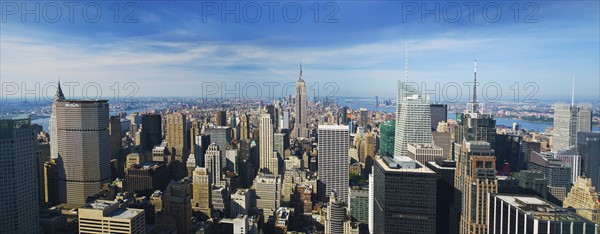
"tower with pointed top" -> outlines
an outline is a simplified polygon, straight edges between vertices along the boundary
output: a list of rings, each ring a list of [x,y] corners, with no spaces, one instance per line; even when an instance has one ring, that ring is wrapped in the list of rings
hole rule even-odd
[[[393,157],[396,158],[407,156],[407,145],[411,143],[432,143],[431,122],[430,101],[428,96],[422,94],[412,86],[407,83],[408,79],[408,66],[406,62],[405,67],[405,82],[398,81],[398,85],[397,102],[394,153]],[[409,59],[406,55],[406,61]]]
[[[476,59],[474,65],[473,91],[470,102],[467,104],[467,108],[463,113],[459,113],[456,118],[458,126],[456,136],[453,143],[460,144],[466,141],[484,141],[489,143],[492,149],[495,149],[496,122],[493,118],[493,115],[484,113],[481,109],[481,105],[477,100],[477,80]],[[455,147],[455,149],[459,149],[461,147]]]
[[[57,159],[58,165],[58,177],[59,199],[61,203],[84,204],[88,196],[95,195],[101,188],[101,184],[111,181],[111,163],[110,138],[108,133],[109,107],[107,100],[66,100],[59,83],[54,100],[51,118],[51,157]]]
[[[60,79],[58,82],[56,94],[55,95],[53,101],[52,109],[52,113],[50,119],[49,128],[50,126],[50,140],[51,158],[55,159],[56,158],[58,157],[57,132],[58,132],[57,128],[56,111],[56,105],[58,101],[62,101],[66,99],[62,91],[60,83]]]
[[[591,130],[592,108],[590,104],[581,104],[575,105],[574,97],[575,95],[574,83],[574,77],[572,83],[573,85],[572,90],[571,105],[564,103],[558,103],[554,105],[554,130],[553,137],[554,143],[552,146],[552,151],[556,152],[559,150],[568,149],[577,145],[577,132],[590,132]]]
[[[292,132],[292,136],[298,138],[303,138],[307,137],[307,132],[306,128],[307,122],[306,123],[307,115],[306,90],[306,86],[302,74],[302,65],[300,62],[300,68],[299,79],[296,84],[296,90],[294,108],[294,113],[295,117],[294,128]]]

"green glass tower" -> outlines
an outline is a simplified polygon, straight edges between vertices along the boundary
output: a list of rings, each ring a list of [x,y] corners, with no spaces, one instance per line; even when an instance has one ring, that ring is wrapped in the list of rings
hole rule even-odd
[[[395,135],[395,131],[396,121],[394,120],[387,120],[385,123],[381,124],[380,131],[381,131],[380,144],[379,155],[384,156],[392,157],[394,152]]]

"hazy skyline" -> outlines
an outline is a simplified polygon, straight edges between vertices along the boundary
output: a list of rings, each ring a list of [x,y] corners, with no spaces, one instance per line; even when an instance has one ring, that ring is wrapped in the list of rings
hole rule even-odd
[[[571,78],[576,77],[576,100],[600,100],[600,6],[597,1],[557,2],[534,2],[538,8],[531,18],[539,22],[525,23],[525,18],[535,7],[524,9],[525,2],[518,2],[521,10],[516,24],[510,2],[498,2],[503,14],[496,23],[488,23],[490,16],[481,14],[484,3],[475,7],[475,14],[471,21],[468,9],[462,2],[457,2],[462,14],[456,23],[446,22],[448,15],[442,10],[437,14],[425,15],[425,24],[421,14],[407,15],[405,9],[414,3],[380,2],[337,2],[325,9],[326,2],[319,2],[318,24],[314,22],[314,2],[298,2],[303,14],[296,23],[288,22],[282,15],[283,2],[274,8],[274,20],[270,22],[268,8],[260,2],[262,18],[254,24],[243,15],[226,15],[224,23],[219,12],[213,15],[204,14],[213,2],[197,2],[183,1],[177,6],[165,6],[159,2],[135,2],[137,23],[124,23],[124,18],[133,8],[126,10],[121,2],[118,23],[113,22],[114,14],[109,3],[97,2],[102,12],[97,23],[89,23],[80,16],[83,1],[70,24],[65,7],[63,17],[56,23],[48,23],[43,14],[38,24],[33,16],[26,16],[23,24],[21,15],[8,15],[4,6],[0,31],[1,82],[55,82],[60,74],[62,81],[97,82],[106,90],[114,82],[136,82],[139,86],[138,96],[200,96],[202,84],[208,82],[224,82],[229,85],[268,81],[285,83],[297,81],[300,60],[309,93],[311,84],[333,82],[340,86],[336,96],[378,96],[391,98],[395,96],[397,80],[404,80],[404,45],[409,44],[409,81],[446,84],[450,82],[462,83],[472,81],[473,60],[478,59],[478,82],[498,82],[503,90],[503,100],[512,96],[510,86],[518,81],[521,87],[529,81],[540,85],[535,98],[570,100]],[[238,3],[243,11],[250,2],[226,2],[231,9]],[[331,16],[339,22],[324,23],[324,18],[337,8],[337,12]],[[419,3],[417,7],[435,8],[436,2]],[[438,2],[441,9],[452,9],[447,2]],[[440,17],[440,22],[435,22],[435,16]],[[521,96],[529,93],[522,89]]]

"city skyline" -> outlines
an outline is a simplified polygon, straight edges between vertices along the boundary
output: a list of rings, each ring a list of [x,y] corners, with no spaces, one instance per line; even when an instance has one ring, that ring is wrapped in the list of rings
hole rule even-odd
[[[469,15],[466,6],[459,4],[463,13],[456,23],[448,22],[448,16],[442,13],[421,16],[422,6],[417,6],[419,11],[413,14],[406,12],[407,3],[380,2],[359,4],[355,2],[338,3],[323,11],[325,3],[321,3],[318,23],[314,22],[309,3],[298,3],[304,14],[297,23],[290,23],[278,13],[270,23],[264,7],[261,22],[247,22],[242,14],[238,23],[232,14],[222,22],[220,12],[208,15],[206,3],[186,2],[187,8],[171,7],[164,8],[152,3],[135,3],[137,22],[125,22],[122,15],[115,24],[107,2],[98,5],[105,12],[94,25],[79,17],[74,17],[72,24],[64,15],[57,23],[51,23],[43,16],[38,24],[33,17],[21,19],[9,14],[4,16],[0,46],[2,50],[2,82],[24,82],[31,87],[36,82],[53,82],[58,77],[83,83],[101,80],[106,94],[113,82],[137,82],[139,86],[138,96],[196,96],[198,87],[207,82],[225,82],[232,87],[237,82],[293,82],[298,62],[303,61],[305,79],[309,88],[314,82],[326,81],[340,84],[338,96],[351,96],[361,92],[365,96],[394,96],[395,91],[392,87],[376,91],[362,88],[374,81],[390,87],[403,77],[405,43],[410,53],[410,81],[446,84],[450,82],[462,83],[470,80],[469,67],[474,58],[480,59],[480,82],[502,82],[504,92],[507,97],[513,82],[520,82],[520,89],[529,81],[539,85],[538,98],[570,97],[568,92],[561,92],[570,82],[572,75],[576,77],[577,100],[597,100],[600,71],[596,68],[599,61],[598,2],[574,2],[567,4],[556,2],[535,2],[529,11],[522,10],[516,22],[508,2],[498,4],[503,13],[501,18],[493,23],[488,22],[492,16],[477,14]],[[338,22],[323,22],[326,14],[334,8],[338,11],[332,16]],[[170,93],[176,83],[187,84],[176,93]],[[532,8],[538,10],[528,22],[524,18]],[[368,15],[377,12],[378,17],[353,17],[357,15]],[[166,78],[174,81],[167,84],[160,81]],[[356,33],[364,29],[370,33]],[[424,7],[435,8],[433,3]],[[484,5],[475,6],[480,10]],[[523,2],[519,7],[526,8]]]
[[[180,0],[166,4],[162,1],[118,2],[1,2],[0,12],[0,233],[168,233],[245,234],[298,233],[331,234],[434,234],[533,233],[598,233],[600,229],[600,149],[600,1],[478,2],[420,1],[272,1],[268,2]]]

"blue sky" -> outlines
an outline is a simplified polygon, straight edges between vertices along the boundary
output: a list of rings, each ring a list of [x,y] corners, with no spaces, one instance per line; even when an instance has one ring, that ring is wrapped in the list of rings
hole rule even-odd
[[[531,5],[520,1],[482,2],[471,12],[464,2],[438,2],[352,1],[331,3],[310,1],[274,2],[273,21],[269,21],[269,2],[230,1],[206,2],[185,1],[167,2],[155,1],[135,2],[126,9],[126,2],[117,2],[120,10],[115,24],[114,0],[94,2],[79,2],[74,8],[73,23],[68,18],[69,9],[61,2],[41,2],[37,13],[22,16],[23,6],[35,9],[34,2],[3,2],[0,45],[1,82],[24,82],[28,84],[54,82],[60,74],[62,82],[98,82],[102,88],[104,97],[111,95],[110,86],[115,83],[135,82],[139,88],[138,96],[203,96],[203,84],[210,82],[225,83],[226,87],[233,88],[238,81],[241,87],[251,82],[278,82],[285,83],[297,80],[299,64],[302,60],[304,78],[309,86],[318,84],[321,94],[329,92],[323,88],[325,83],[332,82],[338,86],[336,96],[366,96],[395,97],[397,80],[404,80],[405,43],[408,43],[409,65],[409,81],[426,84],[432,90],[436,82],[440,83],[439,94],[446,84],[469,82],[473,76],[473,60],[478,59],[478,80],[483,84],[495,82],[502,91],[502,99],[513,99],[514,82],[519,82],[520,99],[534,91],[523,87],[530,81],[539,87],[533,98],[546,99],[570,99],[571,79],[575,75],[577,99],[600,100],[600,6],[598,1],[551,1],[535,2]],[[236,13],[222,16],[223,8],[234,9],[238,3],[240,7],[236,23]],[[95,18],[95,3],[102,13],[94,24],[86,21]],[[297,5],[303,11],[297,22],[292,22]],[[60,6],[61,16],[56,22],[50,22],[55,15],[56,6]],[[257,5],[262,15],[257,22],[250,22],[255,15]],[[134,22],[126,23],[126,15],[135,10]],[[316,24],[314,7],[318,4],[319,10]],[[503,12],[496,21],[496,6]],[[440,9],[424,16],[425,8],[431,10]],[[518,5],[519,13],[516,19],[514,8]],[[324,19],[333,12],[329,23]],[[285,5],[289,16],[283,17]],[[467,96],[467,85],[461,89]],[[81,92],[81,86],[74,90]]]

